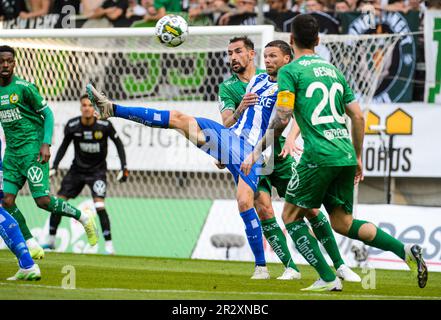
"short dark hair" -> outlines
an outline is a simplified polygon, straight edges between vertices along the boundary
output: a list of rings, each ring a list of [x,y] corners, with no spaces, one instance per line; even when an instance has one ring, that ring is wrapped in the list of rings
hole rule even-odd
[[[272,47],[276,47],[280,49],[283,53],[285,55],[289,55],[291,61],[293,60],[294,56],[291,46],[286,42],[282,40],[275,40],[266,44],[265,48]]]
[[[229,40],[229,44],[236,43],[234,42],[242,41],[247,49],[252,50],[254,50],[254,44],[252,40],[246,36],[237,36],[239,37],[234,37]]]
[[[12,53],[12,54],[15,59],[15,50],[11,47],[6,45],[2,45],[1,47],[0,45],[0,52],[8,52]]]
[[[89,95],[86,93],[84,94],[80,97],[80,101],[82,101],[84,99],[89,99]]]
[[[294,40],[297,47],[304,49],[313,49],[316,43],[318,37],[319,29],[319,25],[317,20],[312,15],[308,14],[299,14],[293,20],[291,29]]]

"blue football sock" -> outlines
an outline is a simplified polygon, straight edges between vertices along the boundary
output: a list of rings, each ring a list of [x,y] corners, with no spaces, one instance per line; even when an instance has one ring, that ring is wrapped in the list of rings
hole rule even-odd
[[[14,253],[18,260],[20,267],[26,269],[32,267],[34,263],[31,257],[25,241],[23,236],[16,221],[7,211],[0,207],[0,234],[6,244],[10,250]]]
[[[254,208],[250,209],[240,214],[245,224],[245,231],[247,235],[248,242],[255,257],[255,262],[256,266],[265,266],[266,264],[263,245],[262,227],[261,226],[260,221]]]
[[[164,110],[159,110],[150,108],[136,107],[126,107],[114,104],[114,116],[134,121],[150,127],[169,128],[170,111]]]

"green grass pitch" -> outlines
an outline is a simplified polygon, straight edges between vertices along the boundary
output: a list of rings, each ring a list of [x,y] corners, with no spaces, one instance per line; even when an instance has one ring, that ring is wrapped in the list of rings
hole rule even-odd
[[[0,300],[11,299],[121,299],[200,300],[232,300],[305,299],[309,300],[320,299],[369,299],[419,299],[441,300],[441,273],[430,273],[427,287],[421,290],[417,285],[417,281],[407,271],[375,270],[375,289],[364,289],[360,283],[344,283],[343,292],[306,293],[299,290],[308,286],[317,279],[317,274],[310,266],[299,265],[302,276],[301,280],[288,281],[276,280],[283,270],[282,264],[268,264],[272,279],[268,280],[249,280],[253,270],[253,264],[248,262],[238,262],[136,257],[70,254],[62,253],[47,253],[45,259],[38,261],[42,272],[42,280],[37,282],[13,282],[4,280],[16,272],[16,263],[12,254],[6,250],[0,250]],[[62,272],[63,268],[69,265],[75,268],[76,277],[74,290],[62,289],[62,283],[67,274]],[[366,276],[361,269],[354,269],[362,278]]]

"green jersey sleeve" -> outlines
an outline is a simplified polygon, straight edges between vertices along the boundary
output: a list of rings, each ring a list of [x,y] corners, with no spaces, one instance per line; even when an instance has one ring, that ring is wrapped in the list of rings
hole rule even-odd
[[[32,84],[28,86],[24,87],[24,98],[26,103],[33,109],[38,113],[39,113],[47,107],[47,103],[45,99],[41,96],[36,86]]]
[[[354,94],[352,90],[346,80],[343,79],[343,86],[344,90],[343,97],[343,102],[344,102],[346,106],[355,101],[356,99]]]
[[[221,113],[225,111],[226,110],[230,110],[235,111],[236,107],[236,103],[235,102],[232,98],[231,94],[224,84],[220,84],[219,89],[219,109]]]
[[[293,92],[291,93],[296,93],[297,75],[296,73],[290,72],[286,65],[279,70],[277,78],[279,92],[286,91]]]

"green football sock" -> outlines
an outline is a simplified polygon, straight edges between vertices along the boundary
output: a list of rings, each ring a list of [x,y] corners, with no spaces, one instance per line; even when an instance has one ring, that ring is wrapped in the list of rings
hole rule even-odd
[[[287,245],[286,238],[276,220],[276,218],[272,218],[267,220],[261,221],[263,232],[265,237],[272,248],[287,269],[289,266],[297,271],[299,271],[297,267],[292,258]]]
[[[370,246],[386,251],[390,251],[394,253],[399,257],[405,261],[405,255],[404,244],[400,241],[396,239],[376,226],[376,235],[372,241],[366,241],[359,238],[358,232],[362,225],[369,222],[361,220],[354,219],[348,234],[350,238],[359,240]]]
[[[297,249],[302,255],[309,264],[314,267],[319,274],[322,279],[327,282],[333,281],[337,278],[334,273],[327,263],[325,259],[320,250],[317,240],[310,234],[309,229],[305,222],[302,220],[287,224],[286,227]]]
[[[25,217],[23,215],[16,205],[12,205],[14,206],[7,208],[3,208],[8,211],[8,213],[12,215],[17,222],[25,240],[27,240],[33,238],[33,236],[30,231],[26,223]]]
[[[48,208],[49,211],[55,214],[61,215],[62,216],[74,218],[77,220],[79,220],[81,216],[81,211],[71,205],[66,201],[60,198],[57,198],[53,196],[50,196],[50,202]]]
[[[340,254],[338,246],[335,239],[334,234],[328,221],[325,215],[319,210],[319,215],[309,220],[314,233],[316,237],[320,242],[326,250],[330,257],[333,262],[335,269],[338,269],[344,262]]]

